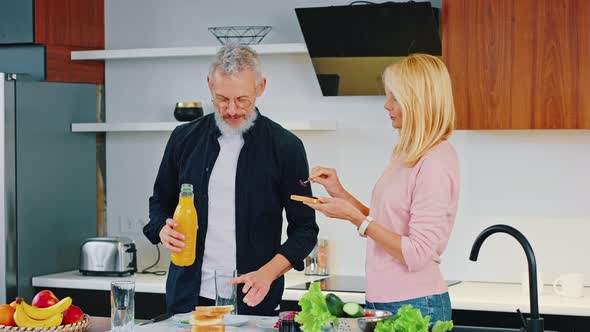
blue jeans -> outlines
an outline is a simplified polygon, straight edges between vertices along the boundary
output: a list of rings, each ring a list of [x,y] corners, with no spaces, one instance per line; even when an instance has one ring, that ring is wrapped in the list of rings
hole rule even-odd
[[[398,302],[380,303],[366,302],[366,308],[371,309],[384,310],[392,312],[394,316],[403,305],[411,304],[413,308],[420,309],[423,316],[429,315],[431,325],[440,320],[447,321],[452,319],[452,312],[450,298],[448,292],[442,293],[444,294],[432,295]]]

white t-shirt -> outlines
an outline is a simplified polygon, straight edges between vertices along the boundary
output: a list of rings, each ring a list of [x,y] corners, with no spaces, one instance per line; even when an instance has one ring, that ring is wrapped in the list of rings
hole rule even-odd
[[[242,134],[224,134],[218,138],[220,146],[220,152],[211,173],[208,188],[208,222],[203,261],[202,267],[201,286],[199,295],[206,298],[215,299],[215,285],[214,270],[232,271],[236,269],[235,214],[235,188],[237,164],[240,152],[244,144]]]

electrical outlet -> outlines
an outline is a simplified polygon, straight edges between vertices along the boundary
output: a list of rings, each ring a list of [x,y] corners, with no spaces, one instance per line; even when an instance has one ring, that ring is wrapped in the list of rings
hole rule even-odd
[[[119,218],[119,222],[121,233],[134,233],[136,228],[135,227],[134,220],[132,217],[126,216],[120,216]]]
[[[143,226],[147,223],[146,219],[142,217],[132,216],[120,216],[119,219],[120,232],[130,234],[137,234],[142,232]]]

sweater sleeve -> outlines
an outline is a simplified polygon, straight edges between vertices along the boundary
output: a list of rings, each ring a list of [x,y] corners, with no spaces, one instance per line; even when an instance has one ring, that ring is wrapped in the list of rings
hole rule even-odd
[[[416,175],[414,188],[411,199],[409,229],[407,236],[402,236],[402,253],[409,271],[417,271],[421,269],[430,261],[440,262],[440,252],[446,245],[449,239],[453,221],[448,215],[452,202],[453,180],[454,174],[447,169],[441,160],[425,158],[422,163]]]
[[[177,144],[175,130],[171,135],[167,144],[159,169],[155,182],[153,190],[153,194],[149,199],[149,222],[143,228],[144,235],[148,238],[151,243],[156,244],[160,242],[159,232],[165,225],[167,218],[172,218],[174,210],[178,202],[178,172],[175,153]]]

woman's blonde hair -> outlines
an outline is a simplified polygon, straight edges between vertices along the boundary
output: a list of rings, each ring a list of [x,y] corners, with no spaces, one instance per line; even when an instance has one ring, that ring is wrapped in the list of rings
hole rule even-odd
[[[449,138],[454,128],[455,114],[450,76],[446,67],[442,61],[436,57],[424,54],[414,54],[404,58],[399,62],[388,66],[383,73],[383,81],[386,91],[393,95],[401,107],[402,113],[402,124],[400,130],[400,139],[394,149],[394,157],[404,156],[404,166],[414,167],[423,155],[440,142]]]

